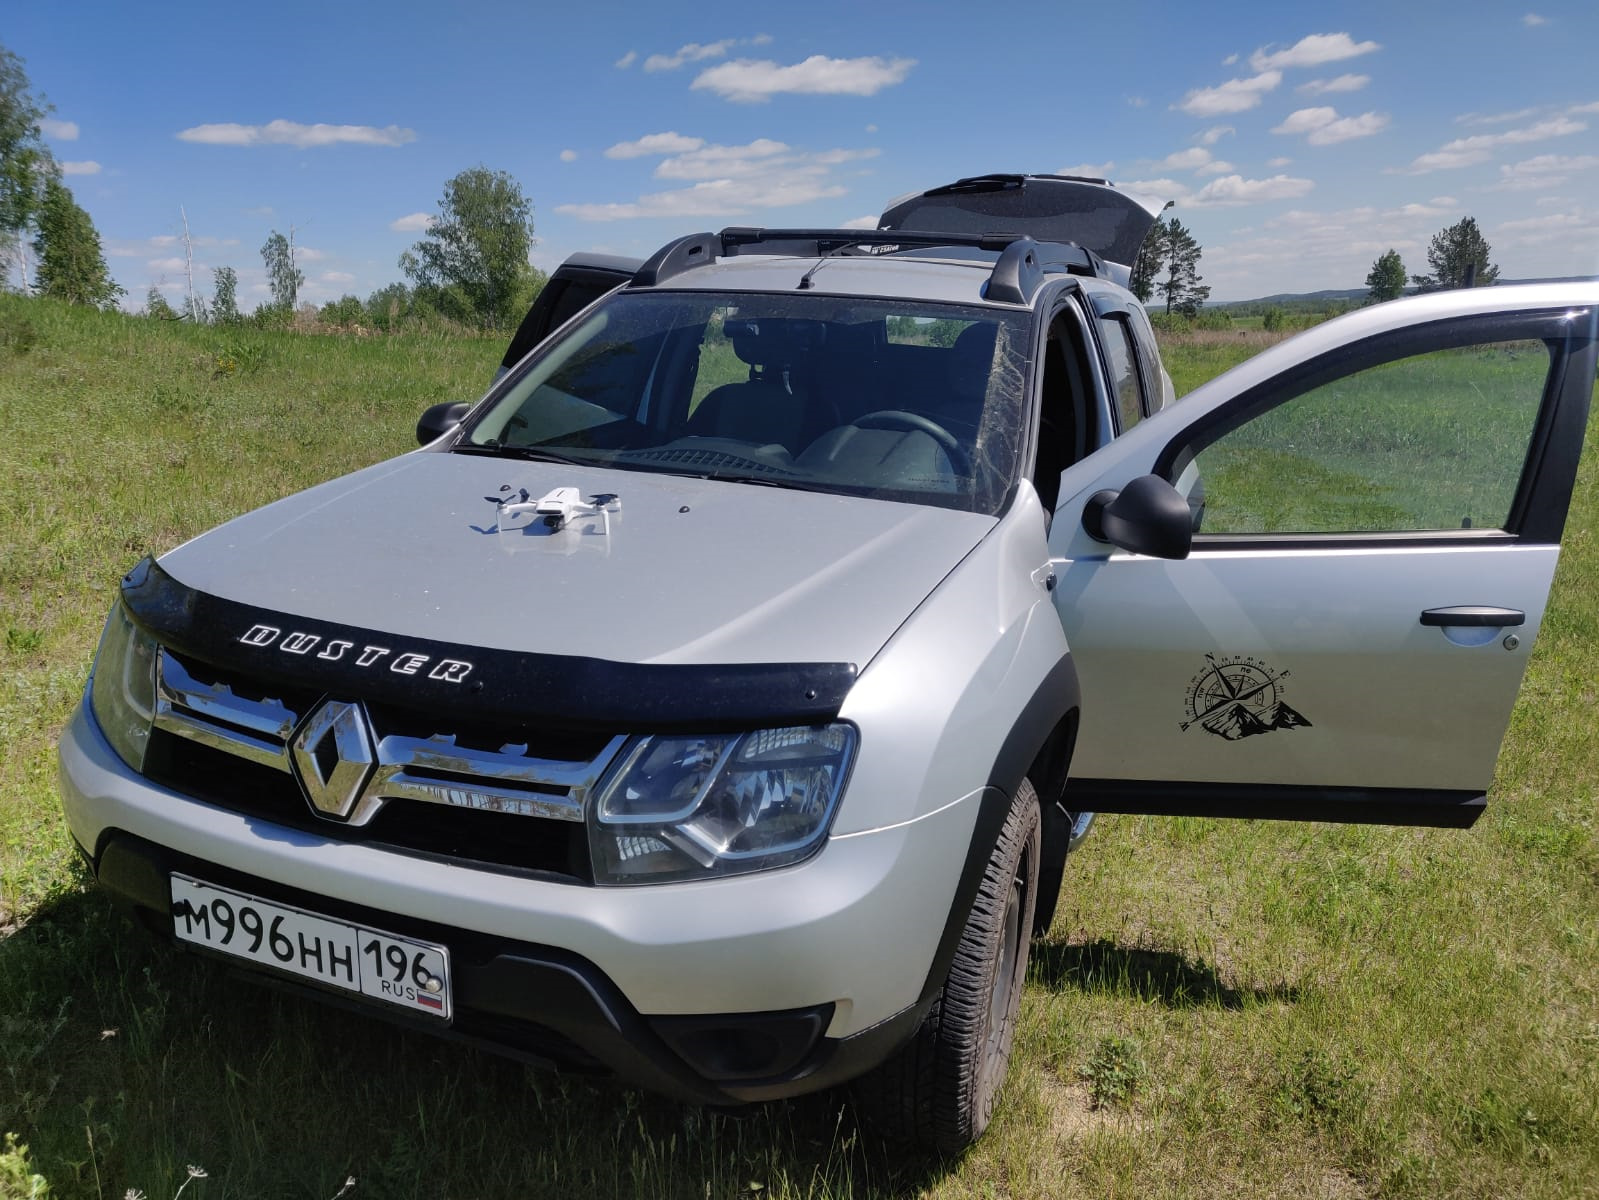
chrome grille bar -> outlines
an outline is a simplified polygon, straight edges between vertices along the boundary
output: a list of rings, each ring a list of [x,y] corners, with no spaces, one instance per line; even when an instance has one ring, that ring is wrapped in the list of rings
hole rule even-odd
[[[506,745],[496,752],[459,745],[453,733],[421,738],[372,730],[377,739],[376,761],[349,816],[342,823],[359,827],[374,819],[386,800],[395,799],[581,823],[589,795],[628,739],[615,735],[594,758],[571,761],[529,755],[527,745]],[[224,753],[295,776],[289,743],[305,717],[277,699],[254,700],[240,695],[226,682],[207,683],[196,678],[176,657],[164,650],[159,655],[155,725],[162,730]],[[372,725],[363,705],[361,719]]]
[[[300,718],[278,699],[256,701],[238,695],[226,684],[208,684],[195,679],[177,659],[163,649],[158,660],[155,726],[175,735],[287,773],[291,771],[285,743]]]

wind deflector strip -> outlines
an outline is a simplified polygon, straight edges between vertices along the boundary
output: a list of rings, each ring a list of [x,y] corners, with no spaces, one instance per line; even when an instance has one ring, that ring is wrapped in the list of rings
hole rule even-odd
[[[850,663],[659,665],[625,663],[585,657],[518,652],[400,636],[263,609],[192,589],[172,578],[160,565],[147,558],[122,580],[122,600],[133,621],[171,650],[272,685],[317,688],[349,698],[501,721],[536,721],[542,726],[634,732],[713,731],[826,722],[836,717],[858,672]]]

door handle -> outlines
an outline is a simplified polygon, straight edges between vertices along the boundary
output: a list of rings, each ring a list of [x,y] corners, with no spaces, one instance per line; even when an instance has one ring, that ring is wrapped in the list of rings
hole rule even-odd
[[[1420,624],[1424,626],[1449,627],[1516,627],[1525,624],[1526,617],[1523,611],[1492,606],[1467,605],[1424,610],[1420,615]]]

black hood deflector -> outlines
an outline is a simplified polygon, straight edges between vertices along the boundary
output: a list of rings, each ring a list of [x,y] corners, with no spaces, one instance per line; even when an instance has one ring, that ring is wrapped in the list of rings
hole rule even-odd
[[[396,635],[258,608],[189,588],[147,557],[122,580],[122,600],[133,622],[174,652],[270,684],[436,713],[576,729],[640,733],[682,731],[702,732],[823,723],[837,717],[858,670],[850,663],[638,664],[583,657],[510,651]]]

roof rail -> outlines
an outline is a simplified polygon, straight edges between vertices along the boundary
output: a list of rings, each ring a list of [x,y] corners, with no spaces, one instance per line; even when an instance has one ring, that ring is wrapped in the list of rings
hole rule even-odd
[[[1003,303],[1027,304],[1046,274],[1063,270],[1071,274],[1110,278],[1106,265],[1098,255],[1073,243],[1037,242],[1029,235],[1004,232],[973,234],[877,229],[868,230],[842,229],[727,227],[720,234],[700,233],[679,238],[659,249],[635,274],[629,287],[651,287],[683,273],[713,263],[717,257],[762,254],[820,257],[855,247],[933,248],[963,247],[998,253],[988,284],[987,298]]]
[[[640,267],[627,287],[651,287],[684,272],[713,262],[720,247],[717,235],[707,232],[681,237],[663,246]]]

